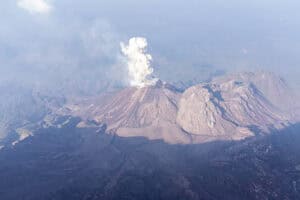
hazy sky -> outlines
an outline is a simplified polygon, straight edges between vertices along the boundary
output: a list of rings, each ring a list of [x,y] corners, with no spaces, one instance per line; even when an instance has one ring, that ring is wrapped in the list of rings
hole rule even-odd
[[[162,79],[173,81],[180,80],[186,80],[199,77],[204,78],[217,70],[224,70],[229,71],[263,69],[274,71],[285,77],[295,86],[299,87],[300,65],[300,16],[299,12],[300,2],[289,0],[254,0],[250,1],[232,0],[191,0],[187,1],[175,0],[154,0],[150,1],[134,0],[41,0],[2,0],[0,6],[0,80],[25,81],[29,83],[44,83],[56,85],[61,82],[67,82],[74,85],[81,85],[83,81],[87,86],[96,84],[101,85],[104,80],[116,81],[124,78],[125,68],[120,51],[120,42],[135,36],[147,37],[149,45],[149,52],[153,55],[155,74]]]

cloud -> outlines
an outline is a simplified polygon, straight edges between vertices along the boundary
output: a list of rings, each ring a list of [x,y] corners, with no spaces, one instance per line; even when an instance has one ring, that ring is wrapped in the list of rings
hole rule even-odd
[[[33,14],[37,13],[40,14],[45,14],[49,13],[52,9],[52,7],[47,1],[43,0],[19,0],[17,3],[17,4],[20,8],[24,9],[30,13]]]

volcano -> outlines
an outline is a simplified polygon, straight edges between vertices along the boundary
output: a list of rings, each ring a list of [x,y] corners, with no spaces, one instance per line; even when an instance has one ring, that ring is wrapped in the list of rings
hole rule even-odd
[[[281,129],[295,122],[295,114],[286,111],[286,107],[280,107],[284,100],[279,97],[274,98],[274,92],[268,90],[275,90],[286,96],[290,95],[285,84],[280,78],[276,79],[275,76],[250,73],[245,73],[232,76],[228,76],[216,79],[208,83],[204,83],[192,86],[184,91],[180,91],[173,86],[169,84],[159,81],[154,85],[141,88],[131,87],[126,88],[108,97],[102,99],[100,104],[97,99],[74,105],[67,105],[70,114],[82,117],[86,121],[92,121],[96,124],[105,124],[107,128],[107,132],[111,134],[116,134],[123,137],[145,137],[152,140],[161,139],[169,143],[181,143],[185,144],[196,143],[200,143],[217,140],[238,140],[257,135],[267,134],[275,129]],[[86,123],[82,122],[81,126]]]
[[[176,120],[178,108],[178,102],[181,96],[181,92],[171,85],[158,81],[155,85],[141,88],[130,87],[122,90],[111,97],[105,103],[100,106],[95,106],[89,109],[91,112],[88,116],[98,123],[103,123],[107,125],[107,131],[111,133],[115,133],[121,136],[127,137],[142,136],[152,140],[155,139],[163,139],[171,143],[191,143],[191,137],[177,124]]]

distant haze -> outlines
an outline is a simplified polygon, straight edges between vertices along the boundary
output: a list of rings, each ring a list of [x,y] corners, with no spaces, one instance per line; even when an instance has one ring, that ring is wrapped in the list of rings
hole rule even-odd
[[[148,39],[149,52],[153,55],[155,69],[153,74],[164,80],[173,82],[193,79],[204,80],[221,71],[229,72],[235,71],[269,70],[275,72],[287,79],[293,87],[300,88],[300,36],[300,18],[299,9],[300,3],[291,0],[281,1],[262,0],[246,1],[230,0],[226,1],[218,0],[193,0],[187,1],[155,0],[151,1],[129,0],[119,1],[115,0],[107,1],[88,0],[84,1],[74,0],[3,0],[0,7],[0,81],[22,82],[30,85],[34,84],[52,88],[59,87],[71,88],[79,87],[83,90],[96,90],[96,85],[111,84],[123,85],[127,74],[119,44],[123,41],[128,41],[130,37],[140,36]]]

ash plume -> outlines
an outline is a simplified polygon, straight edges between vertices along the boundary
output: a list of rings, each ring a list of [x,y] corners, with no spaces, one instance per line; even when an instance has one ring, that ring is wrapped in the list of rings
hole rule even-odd
[[[129,40],[128,46],[122,42],[121,43],[121,50],[123,54],[127,57],[127,62],[129,81],[130,85],[134,87],[142,88],[147,86],[154,85],[157,81],[159,79],[153,78],[152,74],[154,70],[151,66],[152,56],[146,52],[148,43],[147,42],[146,38],[138,37],[134,37]]]

